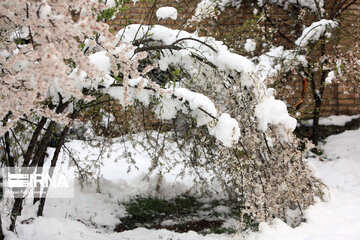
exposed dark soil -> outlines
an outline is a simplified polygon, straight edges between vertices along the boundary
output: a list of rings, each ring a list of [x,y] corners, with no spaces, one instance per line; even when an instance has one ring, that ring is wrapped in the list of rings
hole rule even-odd
[[[166,229],[168,230],[177,232],[182,233],[190,231],[201,232],[208,229],[216,229],[220,228],[224,221],[220,220],[211,220],[199,219],[201,220],[191,221],[184,223],[169,225],[164,226],[159,224],[152,227],[150,228],[155,229]],[[141,226],[136,225],[133,226],[133,228],[129,228],[129,226],[124,224],[125,223],[120,223],[115,227],[114,231],[118,232],[122,232],[127,230],[131,230],[136,228]]]

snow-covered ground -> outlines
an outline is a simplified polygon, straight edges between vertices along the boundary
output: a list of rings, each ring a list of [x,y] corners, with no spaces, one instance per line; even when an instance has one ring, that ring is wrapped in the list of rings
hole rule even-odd
[[[307,222],[294,229],[289,227],[279,220],[275,221],[272,225],[262,224],[259,233],[254,233],[250,235],[249,239],[279,239],[305,240],[310,239],[337,240],[353,240],[360,239],[360,129],[356,130],[350,131],[328,137],[323,147],[325,155],[320,158],[315,158],[311,160],[315,167],[317,174],[329,188],[329,198],[327,202],[320,202],[306,210],[306,216]]]
[[[141,228],[116,234],[111,230],[119,222],[118,218],[125,215],[125,208],[119,203],[139,194],[155,194],[156,176],[150,176],[150,181],[144,180],[144,173],[150,165],[147,154],[138,154],[136,159],[139,169],[127,174],[127,164],[120,162],[114,163],[114,159],[119,155],[125,145],[118,145],[105,161],[102,170],[104,178],[100,184],[100,193],[96,191],[96,186],[86,186],[82,189],[77,185],[74,198],[68,199],[48,199],[44,213],[45,217],[35,218],[28,224],[17,224],[17,235],[6,231],[7,239],[40,240],[58,239],[71,240],[84,239],[89,240],[132,239],[136,240],[175,239],[183,240],[196,239],[202,240],[221,239],[232,239],[267,240],[271,239],[288,240],[356,240],[360,239],[360,129],[328,137],[323,147],[324,154],[321,158],[315,157],[310,160],[316,170],[316,173],[328,187],[328,201],[324,202],[320,201],[305,211],[306,221],[296,228],[291,228],[279,219],[270,224],[261,223],[259,232],[231,235],[218,235],[212,234],[203,236],[194,232],[182,233],[177,233],[166,230],[150,230]],[[178,194],[188,189],[191,179],[178,179],[171,175],[167,175],[162,187],[161,195],[168,196]],[[67,145],[78,150],[79,159],[98,150],[82,147],[76,140]],[[23,214],[18,220],[22,221],[34,216],[37,208],[28,201]],[[9,226],[7,212],[2,211],[3,226]]]
[[[331,116],[325,117],[321,117],[319,120],[319,125],[330,126],[330,125],[337,126],[345,126],[347,123],[352,121],[352,120],[360,118],[360,115],[354,115],[350,116],[346,115],[333,115]],[[313,120],[311,119],[307,119],[309,120],[305,120],[301,121],[301,124],[305,126],[312,126],[313,124]]]

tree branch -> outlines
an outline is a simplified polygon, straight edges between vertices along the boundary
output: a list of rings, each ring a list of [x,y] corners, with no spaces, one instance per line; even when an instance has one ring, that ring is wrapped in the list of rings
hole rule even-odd
[[[217,53],[217,50],[210,45],[203,41],[194,38],[190,38],[182,38],[177,40],[171,44],[167,45],[149,46],[139,48],[135,49],[134,54],[141,52],[155,50],[162,50],[166,49],[173,50],[179,50],[184,49],[186,48],[175,45],[182,41],[189,40],[195,41],[200,43],[206,46],[212,50]]]

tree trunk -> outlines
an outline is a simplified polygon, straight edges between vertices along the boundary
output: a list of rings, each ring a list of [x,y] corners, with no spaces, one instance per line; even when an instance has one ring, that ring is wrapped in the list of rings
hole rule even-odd
[[[312,125],[313,130],[311,139],[313,143],[317,146],[318,144],[320,132],[319,131],[319,125],[320,113],[321,103],[322,103],[321,99],[318,99],[318,101],[315,97],[315,105],[313,113],[313,127]]]
[[[320,49],[321,47],[320,66],[320,81],[318,89],[316,89],[314,74],[312,74],[312,86],[313,96],[315,101],[315,105],[313,113],[313,130],[311,139],[316,146],[318,145],[319,137],[320,137],[319,126],[319,122],[321,111],[322,99],[325,88],[325,80],[327,75],[327,71],[324,70],[323,65],[324,67],[324,63],[322,60],[325,55],[325,36],[321,36],[321,44]]]
[[[2,227],[2,223],[1,214],[0,216],[0,240],[3,240],[5,237],[3,233]]]
[[[34,132],[31,140],[29,144],[28,150],[25,156],[23,166],[24,167],[30,166],[31,167],[36,167],[41,159],[46,153],[47,148],[50,141],[51,136],[54,130],[56,125],[56,121],[51,121],[48,126],[43,136],[41,141],[38,145],[38,149],[37,149],[30,164],[30,161],[32,153],[37,141],[36,141],[42,130],[41,124],[45,124],[47,119],[46,118],[42,118],[37,128]],[[19,215],[21,215],[23,202],[24,198],[16,198],[11,213],[10,217],[11,223],[9,227],[9,231],[14,231],[16,224],[16,220]],[[60,102],[56,110],[58,114],[63,112],[69,104],[69,102],[64,103]]]
[[[9,230],[13,232],[14,232],[15,229],[17,216],[21,214],[22,208],[22,206],[23,198],[15,198],[15,199],[11,213],[10,217],[11,223],[9,227]]]
[[[30,167],[35,167],[41,158],[46,152],[49,141],[50,141],[51,135],[53,131],[55,126],[55,122],[51,121],[45,132],[36,152],[35,151],[34,157],[31,163],[30,162]],[[21,197],[23,198],[16,198],[11,213],[11,224],[9,228],[10,232],[15,230],[16,220],[19,215],[21,215],[22,209],[23,199],[25,198]]]
[[[56,122],[52,121],[51,121],[48,127],[46,133],[43,135],[48,137],[44,140],[47,142],[41,142],[44,146],[43,148],[39,147],[33,159],[33,162],[29,165],[32,166],[37,166],[36,173],[37,174],[42,174],[42,168],[44,164],[45,159],[47,154],[47,148],[50,142],[52,133],[55,129],[56,125]],[[33,204],[34,204],[40,199],[40,195],[36,193],[40,192],[41,187],[39,183],[37,183],[37,185],[34,190],[34,197]],[[48,131],[48,129],[50,134],[48,135],[47,136]]]
[[[3,233],[2,225],[2,221],[1,212],[0,213],[0,240],[3,240],[5,237]],[[3,197],[3,193],[1,187],[0,189],[0,199],[1,201]],[[1,176],[0,177],[0,182],[2,185],[3,181],[3,180]]]
[[[31,139],[27,150],[24,156],[24,161],[22,165],[22,167],[28,167],[29,164],[31,159],[32,154],[36,144],[37,140],[40,135],[43,128],[47,120],[47,118],[43,117],[42,118],[38,124],[38,125],[33,134]],[[15,230],[15,225],[17,216],[21,214],[23,198],[15,198],[14,204],[12,209],[10,218],[11,220],[11,224],[9,228],[10,232]]]
[[[56,125],[56,123],[55,121],[51,121],[48,126],[39,145],[29,166],[32,167],[36,167],[43,156],[44,153],[46,153],[47,148],[50,141],[51,137]]]
[[[7,162],[5,163],[7,167],[14,167],[15,165],[14,158],[11,154],[10,138],[8,130],[4,135],[5,149],[5,150],[7,157]]]
[[[23,167],[27,167],[29,165],[33,151],[35,147],[37,140],[47,120],[48,119],[44,117],[43,116],[38,124],[38,125],[33,134],[31,139],[27,150],[24,156]]]
[[[37,165],[36,174],[42,174],[42,172],[44,164],[45,159],[47,155],[46,151],[42,152]],[[37,183],[34,189],[34,195],[33,204],[34,204],[38,201],[39,201],[41,196],[40,195],[41,186],[40,183]]]
[[[49,172],[49,176],[52,177],[53,175],[53,171],[56,166],[60,151],[63,144],[64,144],[65,138],[67,135],[69,130],[69,126],[65,126],[57,142],[56,148],[52,158]],[[46,199],[47,189],[48,188],[44,189],[44,194],[41,198],[39,208],[38,206],[37,216],[42,216]]]

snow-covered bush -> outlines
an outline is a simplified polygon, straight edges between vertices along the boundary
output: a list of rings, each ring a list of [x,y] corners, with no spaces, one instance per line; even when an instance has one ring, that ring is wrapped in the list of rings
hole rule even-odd
[[[199,181],[209,190],[214,182],[220,182],[229,197],[239,202],[244,207],[243,216],[250,216],[259,221],[270,220],[276,216],[284,219],[289,208],[301,211],[314,202],[314,196],[320,193],[319,183],[312,176],[302,155],[301,149],[304,145],[291,134],[296,125],[296,120],[288,115],[285,103],[274,98],[272,89],[267,89],[264,81],[268,70],[263,60],[256,65],[248,59],[230,52],[222,43],[210,38],[204,38],[182,31],[172,30],[158,25],[152,26],[129,25],[117,34],[124,42],[129,41],[140,45],[135,52],[146,50],[159,51],[150,60],[158,62],[157,74],[151,75],[154,79],[160,75],[159,70],[164,74],[171,69],[177,76],[164,83],[163,96],[156,95],[156,103],[150,107],[163,122],[160,127],[147,131],[143,128],[148,143],[143,145],[153,158],[153,166],[151,170],[161,173],[175,167],[174,163],[184,164],[195,171],[199,176]],[[146,106],[150,98],[140,95],[135,90],[127,97],[130,102],[138,100]],[[111,87],[108,93],[124,103],[124,90],[116,85],[116,89]],[[151,87],[145,87],[149,95],[155,93]],[[178,148],[175,155],[168,153],[173,151]],[[289,51],[286,56],[292,56]],[[209,172],[211,177],[205,177]]]
[[[154,117],[167,124],[167,128],[149,132],[146,126],[149,119],[144,119],[145,115],[121,120],[131,122],[142,117],[143,129],[134,131],[146,137],[133,140],[144,145],[154,160],[152,170],[166,171],[169,157],[186,163],[205,185],[211,186],[212,181],[220,182],[228,197],[238,201],[244,209],[242,215],[253,218],[257,221],[270,220],[274,217],[284,218],[288,208],[301,210],[312,204],[319,189],[317,180],[313,178],[299,148],[301,144],[291,133],[296,125],[296,120],[288,115],[285,104],[274,98],[272,90],[265,86],[262,68],[245,57],[230,52],[224,44],[213,39],[200,37],[189,33],[160,26],[130,25],[115,35],[111,34],[107,25],[97,20],[97,13],[105,8],[102,4],[85,1],[44,1],[11,0],[1,2],[0,16],[7,19],[14,27],[2,45],[0,62],[2,75],[0,86],[3,101],[0,102],[0,118],[3,124],[0,128],[8,165],[31,166],[42,166],[53,135],[55,135],[54,152],[51,157],[51,166],[56,166],[59,153],[69,131],[83,110],[99,105],[106,104],[114,98],[125,109],[133,105],[151,109]],[[19,121],[34,125],[27,141],[13,143],[9,138],[16,138],[13,129]],[[16,198],[12,209],[10,230],[14,231],[17,216],[21,213],[23,198]],[[13,156],[15,143],[25,150],[16,163]],[[42,215],[46,196],[41,197],[38,215]],[[180,152],[180,159],[171,152]],[[160,81],[159,74],[167,76]],[[212,172],[210,180],[205,176]],[[73,15],[80,14],[78,19]],[[142,125],[134,124],[136,128]]]

